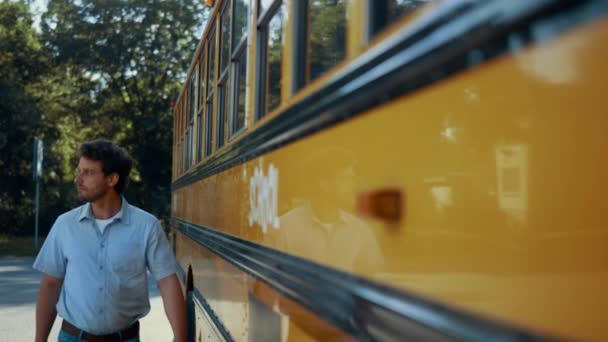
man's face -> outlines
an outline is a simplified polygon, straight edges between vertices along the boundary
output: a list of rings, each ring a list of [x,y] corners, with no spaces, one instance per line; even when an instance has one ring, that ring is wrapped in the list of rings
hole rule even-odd
[[[74,181],[75,182],[80,200],[88,202],[93,202],[105,196],[109,191],[113,191],[114,184],[112,175],[104,175],[102,167],[102,162],[88,159],[84,157],[81,157],[78,166],[78,173]]]

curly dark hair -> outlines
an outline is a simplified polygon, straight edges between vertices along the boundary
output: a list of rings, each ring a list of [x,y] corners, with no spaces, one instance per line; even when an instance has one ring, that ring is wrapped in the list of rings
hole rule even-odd
[[[133,160],[127,151],[123,148],[116,145],[108,139],[96,139],[83,143],[78,150],[77,157],[79,158],[83,157],[91,160],[100,161],[102,164],[102,169],[105,175],[109,175],[112,173],[116,173],[119,175],[119,179],[114,188],[118,194],[122,194],[126,187],[129,181],[129,175],[133,164]]]

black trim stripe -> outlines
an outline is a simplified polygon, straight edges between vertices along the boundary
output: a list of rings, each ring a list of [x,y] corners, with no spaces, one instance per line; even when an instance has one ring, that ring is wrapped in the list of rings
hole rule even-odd
[[[444,305],[436,303],[407,292],[399,290],[263,246],[178,219],[172,218],[173,227],[201,245],[247,273],[265,282],[279,292],[299,303],[330,323],[356,338],[367,341],[375,340],[390,341],[402,340],[431,341],[544,341],[550,338],[458,311]]]
[[[446,6],[438,8],[430,17],[422,17],[419,21],[397,33],[378,46],[362,55],[309,96],[219,153],[211,157],[208,161],[172,183],[172,189],[175,190],[250,160],[354,116],[380,103],[416,90],[461,71],[471,68],[491,58],[516,51],[527,45],[548,40],[577,25],[606,14],[608,10],[608,0],[545,0],[523,1],[491,0],[484,1],[468,0],[455,2],[447,2]]]
[[[194,305],[198,305],[210,320],[216,330],[222,337],[224,341],[231,342],[235,341],[228,330],[224,326],[202,294],[196,287],[194,290],[186,293],[186,303],[188,315],[187,314],[188,328],[195,327]],[[182,267],[178,264],[178,273],[185,284],[185,273]],[[195,331],[190,332],[191,340],[194,341]]]

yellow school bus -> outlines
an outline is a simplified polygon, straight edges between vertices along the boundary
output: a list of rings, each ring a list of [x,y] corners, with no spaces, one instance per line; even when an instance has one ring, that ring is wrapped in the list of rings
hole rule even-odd
[[[197,341],[421,340],[425,341],[608,340],[608,103],[608,1],[524,0],[256,0],[206,1],[213,8],[175,107],[170,240],[180,265],[187,297],[190,337]]]

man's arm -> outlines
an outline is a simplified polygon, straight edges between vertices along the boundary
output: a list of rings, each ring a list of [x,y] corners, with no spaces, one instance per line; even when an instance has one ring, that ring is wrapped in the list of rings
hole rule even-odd
[[[36,335],[35,342],[46,342],[51,329],[56,317],[56,307],[63,283],[63,279],[53,277],[45,273],[44,273],[40,283],[39,294],[36,307]]]
[[[173,274],[158,281],[157,285],[160,290],[165,312],[172,328],[174,336],[174,342],[186,342],[187,338],[185,303],[180,284],[176,274]]]

